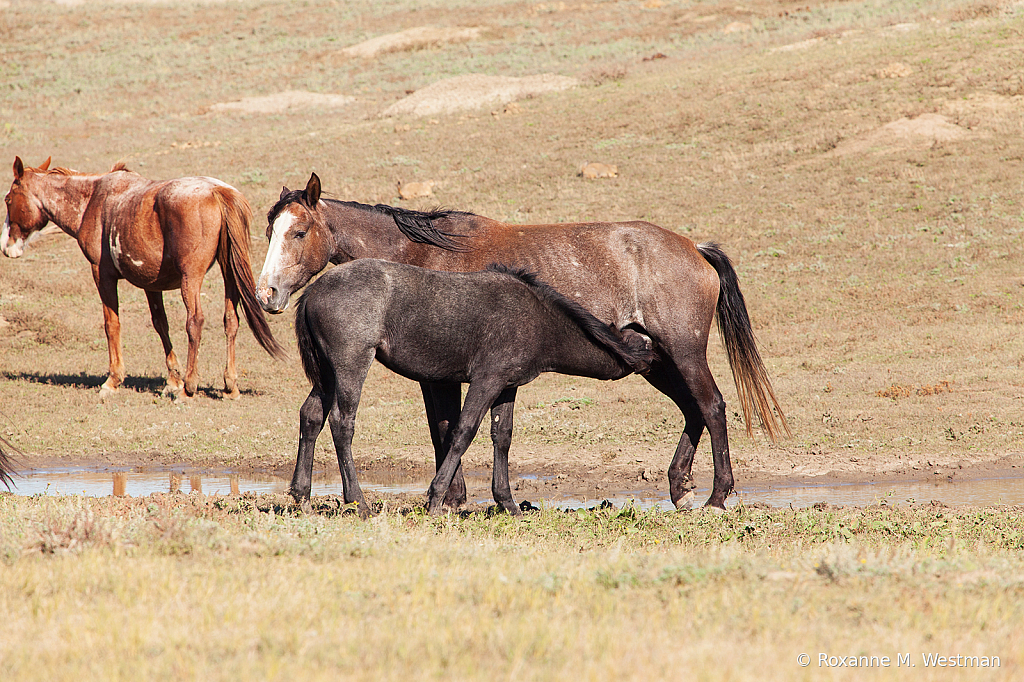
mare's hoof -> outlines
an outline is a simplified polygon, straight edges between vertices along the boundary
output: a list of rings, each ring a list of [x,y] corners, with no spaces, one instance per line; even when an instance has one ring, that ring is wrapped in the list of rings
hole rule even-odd
[[[677,510],[682,511],[690,510],[694,507],[695,501],[695,495],[693,490],[688,490],[685,494],[674,503]]]

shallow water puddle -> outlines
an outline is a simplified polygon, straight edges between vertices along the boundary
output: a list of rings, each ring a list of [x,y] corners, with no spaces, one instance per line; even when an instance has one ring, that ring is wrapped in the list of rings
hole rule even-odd
[[[209,495],[227,495],[245,493],[287,493],[289,481],[272,475],[239,474],[230,472],[184,472],[180,470],[82,467],[26,471],[16,478],[14,492],[21,495],[143,496],[157,492],[199,492]],[[993,478],[951,482],[947,480],[904,482],[891,481],[859,484],[827,484],[740,488],[737,494],[729,498],[727,505],[765,503],[775,507],[807,507],[819,502],[849,506],[866,506],[884,501],[890,505],[937,500],[949,505],[971,505],[1024,504],[1024,481],[1023,477]],[[632,501],[642,508],[673,509],[667,492],[651,494],[634,491],[612,491],[593,499],[552,490],[543,492],[547,497],[520,491],[515,493],[517,499],[563,508],[593,507],[606,499],[618,507]],[[365,492],[424,495],[430,480],[375,480],[364,473],[360,483]],[[468,476],[467,483],[471,503],[491,503],[489,480],[482,476]],[[320,476],[313,481],[313,495],[342,494],[341,478]],[[709,489],[696,489],[696,502],[702,505],[709,495]],[[527,475],[521,477],[536,479],[540,477]]]

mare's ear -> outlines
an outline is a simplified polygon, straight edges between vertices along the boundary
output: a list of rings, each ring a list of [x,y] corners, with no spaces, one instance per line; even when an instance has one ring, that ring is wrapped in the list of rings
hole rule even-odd
[[[282,190],[279,199],[284,199],[285,197],[290,191],[286,186],[282,186]]]
[[[44,171],[48,170],[51,160],[52,157],[47,157],[47,159],[39,166],[38,170]]]
[[[22,161],[19,156],[16,156],[14,162],[13,167],[14,179],[17,180],[21,179],[24,174],[24,165]]]
[[[305,189],[305,198],[307,206],[314,209],[320,200],[321,190],[320,180],[315,173],[312,173]]]

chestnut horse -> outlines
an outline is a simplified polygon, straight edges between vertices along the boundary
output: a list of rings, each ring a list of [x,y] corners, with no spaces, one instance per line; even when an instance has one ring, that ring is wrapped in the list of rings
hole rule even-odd
[[[706,352],[711,325],[716,315],[735,381],[748,434],[755,416],[772,442],[789,430],[758,351],[735,270],[721,248],[711,243],[696,245],[685,237],[647,222],[511,225],[469,213],[450,211],[420,212],[385,206],[321,199],[321,182],[314,172],[304,190],[284,190],[268,214],[269,249],[256,293],[265,311],[278,314],[286,308],[290,296],[329,264],[370,257],[446,271],[477,271],[494,262],[530,271],[619,331],[630,329],[650,338],[657,356],[644,378],[673,401],[685,417],[685,427],[668,470],[670,497],[678,509],[691,506],[693,499],[692,459],[705,427],[710,434],[715,479],[707,505],[722,509],[734,486],[726,424],[726,405],[707,364]],[[458,423],[460,396],[459,387],[422,383],[422,387],[438,469],[443,464],[445,434]],[[444,504],[457,505],[465,501],[464,479],[457,471]],[[506,437],[493,429],[491,437]]]
[[[121,350],[117,284],[121,278],[146,291],[152,322],[162,342],[169,374],[167,384],[169,390],[192,398],[198,386],[197,357],[204,320],[199,294],[205,274],[218,261],[226,285],[224,322],[227,339],[227,363],[224,375],[225,394],[233,398],[238,396],[235,339],[239,327],[237,305],[241,302],[247,321],[260,345],[274,357],[284,357],[284,351],[274,338],[254,294],[255,284],[249,257],[251,210],[246,200],[238,191],[215,178],[191,177],[153,183],[119,164],[106,174],[85,174],[61,168],[49,169],[50,158],[37,168],[25,167],[21,159],[15,157],[13,186],[6,196],[7,216],[0,239],[0,249],[11,258],[22,256],[25,239],[51,221],[77,240],[90,265],[102,304],[109,356],[109,374],[100,391],[104,398],[119,387],[126,376]],[[162,292],[180,288],[187,315],[188,352],[184,377],[171,343]]]

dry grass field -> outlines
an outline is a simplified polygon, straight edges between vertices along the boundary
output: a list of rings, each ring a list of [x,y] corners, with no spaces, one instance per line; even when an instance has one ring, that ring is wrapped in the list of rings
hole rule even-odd
[[[1009,1],[921,0],[698,2],[675,0],[377,2],[38,2],[0,1],[0,170],[20,158],[98,173],[121,161],[151,179],[207,174],[239,187],[255,208],[253,268],[258,274],[266,249],[264,214],[284,187],[301,187],[314,170],[332,198],[426,209],[441,205],[518,223],[645,219],[700,241],[718,241],[735,262],[762,352],[794,435],[775,446],[744,434],[724,353],[713,336],[708,360],[730,407],[731,448],[738,489],[757,481],[965,478],[1020,471],[1024,450],[1024,238],[1024,4]],[[578,547],[565,539],[600,522],[583,518],[578,529],[552,511],[524,524],[492,519],[431,521],[390,512],[375,522],[215,508],[210,500],[34,500],[2,496],[3,606],[24,636],[0,639],[0,679],[26,679],[41,665],[91,679],[257,677],[385,677],[655,679],[684,670],[701,679],[866,679],[855,671],[791,665],[801,650],[888,655],[913,650],[917,669],[879,671],[876,679],[951,679],[922,669],[918,654],[933,643],[954,654],[989,651],[1004,658],[998,674],[971,670],[956,679],[1017,679],[1024,653],[1019,635],[1020,541],[981,538],[939,549],[921,544],[935,520],[906,512],[922,537],[847,537],[824,511],[660,515]],[[216,268],[207,276],[199,399],[183,406],[162,395],[166,371],[142,292],[121,285],[121,310],[128,381],[114,399],[98,400],[108,361],[98,297],[77,243],[61,233],[34,240],[20,260],[0,258],[0,433],[19,448],[22,467],[98,463],[289,472],[295,457],[298,409],[309,388],[297,362],[289,314],[270,319],[291,360],[273,362],[245,328],[239,335],[240,400],[221,399],[223,286]],[[519,392],[512,474],[560,473],[551,490],[664,489],[666,469],[683,424],[675,406],[637,377],[609,383],[546,375]],[[354,449],[364,469],[426,471],[432,459],[418,386],[375,367],[363,391]],[[173,292],[165,296],[178,354],[185,348],[183,305]],[[486,473],[491,456],[484,433],[466,456],[469,468]],[[698,485],[711,483],[710,451],[705,438],[694,462]],[[589,161],[617,167],[614,177],[586,178],[577,173]],[[330,439],[321,438],[317,469],[336,468]],[[1011,528],[1017,511],[977,511]],[[427,197],[401,198],[412,182],[431,187]],[[769,534],[751,544],[739,530],[746,523]],[[87,541],[39,540],[49,529]],[[350,614],[317,626],[332,609]]]

